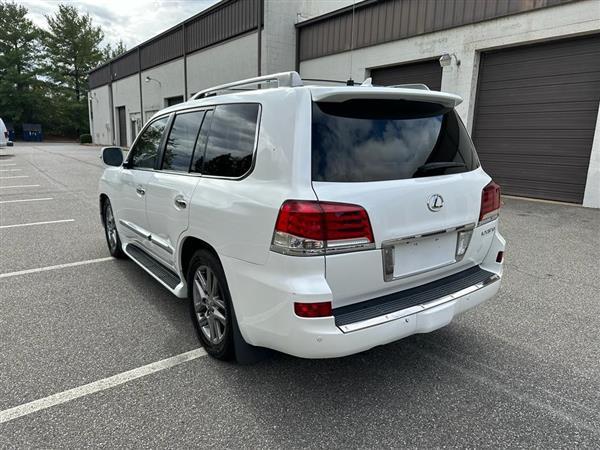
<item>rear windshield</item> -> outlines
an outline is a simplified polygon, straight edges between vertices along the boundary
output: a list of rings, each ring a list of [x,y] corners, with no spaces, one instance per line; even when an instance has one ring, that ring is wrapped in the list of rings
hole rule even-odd
[[[352,100],[340,103],[324,102],[314,102],[312,120],[312,181],[343,182],[363,182],[406,179],[460,173],[477,169],[479,163],[473,144],[456,112],[452,109],[433,103],[398,100]]]

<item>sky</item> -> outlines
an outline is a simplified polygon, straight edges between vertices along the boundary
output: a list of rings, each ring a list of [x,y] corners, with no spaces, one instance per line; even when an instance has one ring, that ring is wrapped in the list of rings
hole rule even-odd
[[[46,29],[46,21],[44,16],[53,14],[57,10],[59,2],[77,6],[79,10],[90,15],[94,23],[101,26],[105,34],[105,43],[116,44],[121,38],[128,49],[129,49],[190,17],[216,3],[219,0],[60,0],[18,0],[16,1],[29,9],[28,17],[38,26]]]

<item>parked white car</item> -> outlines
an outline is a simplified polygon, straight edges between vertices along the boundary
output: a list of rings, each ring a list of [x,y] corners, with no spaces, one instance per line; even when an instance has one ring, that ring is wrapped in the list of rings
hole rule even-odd
[[[9,141],[9,134],[7,129],[2,119],[0,117],[0,147],[4,147],[8,145]]]
[[[481,167],[470,138],[454,108],[461,102],[460,97],[413,86],[406,88],[305,86],[295,71],[244,81],[199,92],[192,100],[160,111],[144,126],[123,163],[121,148],[103,148],[103,161],[108,165],[100,181],[100,209],[110,253],[118,258],[127,255],[176,296],[189,299],[190,311],[201,342],[209,354],[221,359],[242,358],[257,347],[265,347],[301,357],[322,358],[350,355],[418,333],[426,333],[447,325],[458,314],[494,296],[500,287],[505,241],[497,230],[501,191]],[[240,91],[244,85],[277,81],[278,88]]]

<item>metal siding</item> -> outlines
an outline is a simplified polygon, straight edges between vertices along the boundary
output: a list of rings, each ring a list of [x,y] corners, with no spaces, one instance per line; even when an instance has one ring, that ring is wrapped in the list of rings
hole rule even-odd
[[[111,79],[110,69],[110,65],[107,64],[97,69],[89,75],[88,83],[90,90],[104,85],[109,83]]]
[[[578,203],[582,203],[600,99],[600,34],[584,37],[482,53],[476,104],[473,137],[484,169],[501,185],[504,193]]]
[[[138,72],[139,66],[137,51],[132,50],[111,63],[112,67],[112,80],[118,80],[130,76]]]
[[[259,0],[233,0],[223,2],[191,19],[158,36],[140,46],[140,55],[142,70],[144,70],[183,56],[185,43],[185,53],[191,53],[256,29],[258,24],[257,15]],[[119,79],[139,72],[137,53],[137,46],[126,54],[112,61],[113,71],[117,75],[112,79]],[[89,73],[89,82],[91,86],[97,87],[110,82],[110,77],[106,77],[107,66],[103,66]]]
[[[375,69],[371,69],[371,76],[374,84],[386,86],[387,85],[408,84],[421,83],[425,84],[432,90],[441,90],[442,70],[437,59],[415,63],[399,65]]]
[[[367,1],[355,5],[354,37],[355,48],[360,48],[440,30],[447,29],[507,15],[571,2],[576,0],[381,0],[377,2]],[[352,34],[352,6],[297,25],[300,38],[299,57],[301,61],[346,51],[348,47],[344,46],[343,42],[349,42]],[[337,33],[341,39],[329,39],[330,33]]]

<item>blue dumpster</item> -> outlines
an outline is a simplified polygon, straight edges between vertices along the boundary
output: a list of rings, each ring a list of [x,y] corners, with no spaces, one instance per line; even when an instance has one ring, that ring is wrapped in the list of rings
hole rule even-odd
[[[23,124],[22,129],[23,127],[23,132],[22,137],[24,141],[35,142],[41,142],[43,139],[42,127],[41,124]]]

